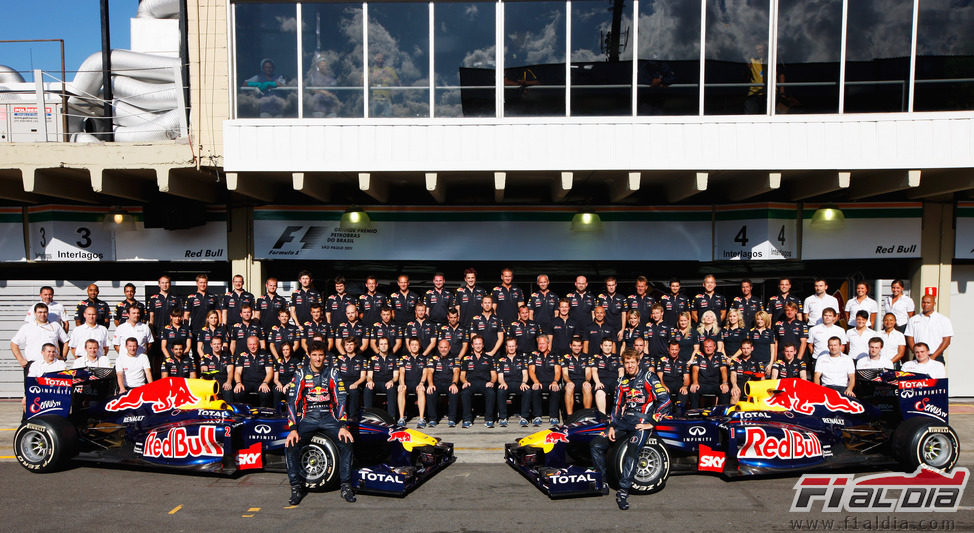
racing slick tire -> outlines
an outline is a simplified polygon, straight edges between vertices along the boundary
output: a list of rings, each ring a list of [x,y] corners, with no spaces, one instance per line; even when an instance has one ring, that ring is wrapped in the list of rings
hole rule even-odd
[[[301,474],[304,478],[306,488],[310,490],[331,490],[337,487],[339,482],[339,453],[337,445],[332,438],[323,433],[318,433],[312,437],[302,449],[299,456]]]
[[[650,437],[643,447],[637,460],[636,471],[630,490],[631,493],[640,494],[652,494],[663,489],[670,473],[670,459],[667,450],[660,442],[657,437]],[[628,439],[618,443],[611,451],[611,461],[608,466],[610,483],[618,487],[618,481],[623,465],[623,459],[630,444]]]
[[[959,439],[956,433],[949,425],[924,417],[916,417],[905,421],[895,430],[891,439],[891,444],[893,455],[902,465],[906,471],[912,472],[922,464],[941,470],[948,471],[954,467],[959,457]]]
[[[364,408],[362,411],[361,420],[364,421],[376,423],[381,423],[395,425],[396,421],[390,416],[386,410],[372,407],[373,408]]]
[[[63,418],[54,415],[35,417],[21,424],[14,436],[15,455],[22,466],[33,472],[44,473],[56,471],[63,467],[75,454],[77,439],[77,434],[73,425]]]
[[[606,417],[596,409],[589,408],[576,411],[566,419],[566,424],[570,424],[582,422],[594,422],[599,421]]]

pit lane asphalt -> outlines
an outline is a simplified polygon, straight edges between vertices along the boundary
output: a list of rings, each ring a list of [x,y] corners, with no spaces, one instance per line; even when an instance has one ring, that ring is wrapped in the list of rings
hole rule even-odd
[[[865,520],[938,520],[938,529],[945,529],[940,520],[953,520],[953,531],[974,531],[974,489],[966,491],[958,513],[853,513],[789,513],[797,477],[725,481],[717,477],[697,475],[671,477],[664,491],[655,495],[631,497],[631,510],[619,512],[611,496],[552,501],[503,462],[502,444],[532,432],[534,428],[485,429],[482,424],[467,430],[439,428],[429,432],[455,443],[458,461],[403,499],[359,494],[357,503],[344,503],[336,492],[310,494],[298,508],[287,506],[288,488],[284,474],[255,473],[232,478],[96,467],[81,465],[53,474],[31,474],[10,458],[0,458],[0,488],[4,497],[0,530],[7,531],[255,531],[391,531],[596,531],[619,530],[691,532],[702,531],[794,531],[792,520],[836,520],[835,529],[850,530],[855,518],[861,531]],[[963,451],[958,465],[974,469],[974,413],[970,405],[951,405],[951,425],[958,431]],[[16,427],[18,403],[0,402],[0,430]],[[0,431],[0,456],[10,456],[13,431]]]

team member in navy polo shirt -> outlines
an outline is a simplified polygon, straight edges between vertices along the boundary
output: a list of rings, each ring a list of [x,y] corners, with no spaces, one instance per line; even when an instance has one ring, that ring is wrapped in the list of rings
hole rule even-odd
[[[491,357],[496,356],[503,346],[504,332],[505,332],[504,323],[497,315],[493,313],[493,301],[491,296],[485,295],[482,301],[482,312],[472,318],[469,324],[469,333],[471,338],[475,335],[481,336],[484,340],[486,354]]]
[[[273,379],[273,363],[268,355],[260,349],[260,339],[254,336],[246,338],[246,349],[237,356],[234,364],[235,380],[236,384],[234,388],[235,402],[246,403],[249,394],[254,393],[258,394],[258,402],[260,407],[270,407],[272,400],[271,384]]]
[[[786,310],[786,304],[790,302],[795,304],[799,311],[797,315],[798,320],[803,320],[800,310],[802,305],[802,301],[798,297],[791,293],[791,282],[789,278],[780,278],[778,285],[778,294],[770,297],[766,309],[772,316],[772,322],[776,323],[784,318]]]
[[[575,322],[577,329],[585,332],[593,320],[592,312],[596,306],[596,298],[591,292],[587,290],[588,285],[586,276],[576,276],[575,285],[575,290],[567,294],[565,299],[569,301],[570,307],[570,315]]]
[[[452,296],[449,291],[445,289],[445,277],[443,273],[438,272],[433,275],[433,289],[427,290],[423,297],[423,302],[427,307],[430,319],[435,325],[440,326],[446,324],[448,311],[452,308]]]
[[[250,305],[246,304],[241,308],[240,313],[241,317],[240,321],[229,327],[228,334],[231,353],[237,353],[241,350],[248,337],[258,337],[261,350],[266,350],[265,334],[262,328],[258,322],[252,319],[252,309]]]
[[[728,364],[724,355],[716,351],[716,344],[711,338],[703,341],[701,348],[702,353],[694,357],[690,364],[691,373],[690,398],[691,408],[699,408],[701,395],[712,394],[717,396],[717,404],[722,405],[728,403],[730,390],[729,373]]]
[[[680,360],[680,344],[674,340],[669,342],[667,355],[659,358],[656,363],[656,372],[660,381],[662,382],[671,398],[676,398],[676,404],[673,410],[674,416],[683,416],[687,407],[690,382],[690,372],[687,362]]]
[[[302,329],[295,325],[290,323],[290,317],[289,312],[285,309],[278,310],[278,323],[271,327],[267,334],[266,342],[269,350],[276,360],[282,359],[282,346],[291,346],[291,352],[296,354],[301,345],[301,341],[304,335]],[[288,380],[281,383],[288,383]]]
[[[300,286],[292,292],[290,306],[292,319],[295,324],[303,324],[311,319],[310,310],[312,304],[322,304],[322,298],[320,293],[312,287],[312,277],[310,272],[306,270],[302,270],[298,276],[298,282]]]
[[[622,333],[622,341],[618,351],[621,352],[628,348],[632,348],[634,340],[638,338],[643,340],[644,336],[644,327],[642,323],[642,316],[640,311],[636,310],[632,310],[627,313],[627,324]],[[639,352],[642,356],[642,351]],[[645,347],[645,343],[642,345]]]
[[[553,320],[552,327],[552,333],[550,337],[551,350],[558,354],[562,354],[567,353],[570,347],[570,341],[576,334],[581,332],[576,323],[570,316],[570,304],[566,298],[559,301],[558,314]]]
[[[205,274],[197,274],[196,279],[197,291],[186,298],[184,309],[184,321],[187,321],[187,326],[194,333],[198,331],[205,326],[205,317],[210,310],[221,311],[221,304],[220,299],[217,295],[213,294],[208,291],[208,276]]]
[[[691,310],[693,323],[698,323],[705,311],[710,310],[714,312],[719,323],[723,323],[726,317],[726,312],[728,307],[726,298],[722,295],[715,292],[716,286],[716,278],[712,275],[706,275],[703,282],[704,292],[696,295],[693,300]]]
[[[301,325],[301,345],[305,354],[307,354],[310,346],[315,339],[319,340],[328,352],[325,356],[328,356],[334,346],[334,335],[329,324],[325,321],[321,304],[312,304],[310,311],[310,319]]]
[[[131,283],[127,283],[123,288],[124,300],[116,305],[114,316],[114,321],[116,326],[128,321],[128,310],[133,305],[137,306],[140,310],[140,316],[146,318],[148,317],[146,305],[139,301],[135,297],[136,289],[135,285]]]
[[[783,355],[784,346],[790,343],[797,347],[797,356],[799,360],[804,360],[807,351],[808,327],[806,323],[797,318],[799,306],[796,302],[789,301],[785,306],[785,310],[783,318],[775,323],[774,327],[775,337],[778,348],[778,359]]]
[[[590,379],[590,371],[588,367],[588,357],[583,352],[583,340],[577,336],[571,340],[569,353],[564,355],[561,362],[562,375],[565,392],[565,405],[566,415],[570,416],[574,413],[575,394],[580,394],[584,408],[591,408],[593,400]]]
[[[469,326],[470,321],[481,309],[481,303],[486,293],[483,289],[476,284],[477,280],[477,273],[475,269],[471,268],[467,268],[464,272],[464,286],[458,288],[453,295],[451,302],[451,306],[459,311],[460,324],[465,327]]]
[[[638,311],[640,316],[644,319],[648,319],[650,315],[650,311],[655,302],[654,298],[648,293],[648,281],[646,277],[641,275],[636,278],[635,287],[635,293],[629,295],[626,299],[623,315],[624,322],[628,322],[628,313],[634,311]]]
[[[529,308],[525,305],[521,305],[518,311],[518,319],[507,326],[507,336],[516,339],[519,354],[526,355],[533,351],[536,346],[536,339],[542,333],[537,323],[529,319]]]
[[[643,337],[647,342],[647,346],[648,354],[651,360],[655,360],[666,355],[668,348],[667,348],[672,336],[672,328],[666,325],[663,319],[664,312],[661,304],[654,304],[650,312],[650,321],[643,326]]]
[[[326,320],[333,329],[346,319],[345,310],[349,304],[355,305],[357,300],[346,292],[346,279],[342,276],[337,276],[334,280],[335,293],[328,296],[325,302],[325,316]]]
[[[358,296],[358,308],[361,319],[367,324],[373,324],[379,321],[381,312],[384,307],[388,307],[388,299],[386,295],[377,291],[378,284],[375,276],[367,276],[365,284],[367,293]]]
[[[505,341],[505,353],[496,357],[495,368],[498,380],[497,385],[497,406],[499,414],[498,420],[501,427],[508,427],[507,401],[513,394],[520,404],[520,427],[527,427],[530,414],[530,387],[528,383],[528,364],[523,355],[519,353],[518,343],[516,339],[508,337]]]
[[[517,319],[518,309],[521,305],[525,304],[525,298],[523,292],[519,287],[512,285],[513,275],[513,271],[509,268],[505,268],[501,273],[501,278],[502,284],[493,288],[491,295],[493,298],[494,311],[505,325],[512,323]]]
[[[99,287],[95,284],[90,284],[87,288],[88,298],[79,302],[76,308],[75,319],[76,326],[80,326],[85,323],[84,316],[84,310],[88,307],[96,307],[97,313],[96,324],[104,326],[106,328],[110,327],[110,322],[112,317],[112,313],[108,304],[102,300],[98,298],[99,292]]]
[[[437,351],[435,355],[427,359],[427,379],[426,402],[429,427],[434,427],[438,424],[437,403],[439,395],[448,395],[448,421],[449,427],[455,427],[458,420],[459,381],[459,362],[451,353],[450,340],[442,339],[437,342]]]
[[[584,332],[583,343],[583,352],[587,355],[591,355],[598,352],[602,338],[609,338],[615,340],[619,338],[619,331],[613,326],[606,321],[606,311],[604,307],[599,306],[594,309],[594,315],[595,319]]]
[[[153,334],[157,339],[161,337],[161,333],[164,327],[170,323],[171,310],[175,310],[182,311],[182,304],[179,298],[170,293],[171,281],[168,275],[163,275],[158,279],[159,292],[147,299],[146,306],[149,313],[148,318],[148,322]]]
[[[398,413],[397,399],[398,395],[396,384],[399,378],[398,359],[391,353],[389,339],[383,336],[377,340],[377,353],[370,358],[367,368],[367,377],[366,388],[364,392],[364,407],[369,408],[373,406],[375,395],[379,392],[385,392],[387,399],[387,412],[394,418]]]
[[[380,310],[379,314],[380,320],[373,323],[370,328],[370,346],[375,353],[378,353],[377,341],[382,338],[388,339],[390,346],[390,353],[396,355],[402,347],[402,335],[400,330],[392,321],[392,311],[390,307],[385,307]]]
[[[282,310],[288,311],[288,302],[284,297],[277,294],[277,287],[278,281],[276,277],[268,277],[265,281],[265,294],[257,300],[255,305],[256,317],[260,322],[265,331],[269,331],[272,326],[278,324],[278,313]],[[289,310],[288,314],[290,318]]]
[[[399,374],[397,391],[398,395],[398,410],[399,414],[398,425],[406,425],[405,411],[407,395],[415,394],[418,407],[419,421],[416,427],[421,428],[426,427],[425,418],[425,402],[426,398],[424,385],[426,370],[426,357],[420,354],[421,343],[417,337],[411,337],[406,339],[407,354],[399,358],[398,363]]]
[[[415,311],[417,305],[421,300],[419,295],[409,289],[409,277],[404,274],[400,274],[397,279],[399,290],[395,292],[388,298],[390,307],[393,309],[394,315],[393,319],[396,325],[401,329],[416,318]],[[424,343],[421,348],[427,348]]]
[[[622,329],[623,319],[627,306],[627,301],[624,295],[617,292],[617,278],[609,276],[605,281],[606,288],[605,292],[598,294],[596,298],[596,305],[605,309],[605,321],[610,327],[614,329],[614,340],[620,340],[618,336]],[[597,347],[592,346],[592,351],[598,351]]]
[[[345,339],[352,338],[356,340],[356,345],[357,353],[362,353],[368,350],[370,345],[371,332],[360,319],[359,321],[357,307],[353,304],[347,304],[345,311],[346,320],[342,322],[334,329],[333,334],[336,346],[340,354],[345,354]]]
[[[244,277],[238,274],[233,276],[231,283],[232,287],[223,297],[221,302],[222,314],[222,322],[225,324],[234,324],[240,321],[240,309],[245,304],[255,307],[255,298],[253,294],[243,289],[244,281]]]
[[[184,345],[184,351],[188,352],[191,347],[192,334],[186,326],[182,324],[184,314],[177,309],[173,309],[170,313],[170,324],[164,327],[160,336],[160,345],[162,354],[164,359],[171,359],[172,355],[170,348],[176,344]]]
[[[424,303],[418,302],[415,308],[415,318],[406,324],[401,331],[403,337],[407,339],[411,337],[415,337],[420,340],[421,348],[421,355],[428,356],[434,351],[436,344],[436,328],[432,321],[427,318],[427,309]]]
[[[596,408],[604,414],[608,413],[611,406],[610,402],[615,400],[618,381],[622,374],[622,362],[618,355],[614,354],[615,344],[612,339],[604,338],[600,344],[600,351],[592,356],[588,360]]]
[[[549,336],[550,341],[552,321],[557,311],[559,299],[555,293],[549,290],[550,281],[548,276],[544,274],[537,275],[536,282],[539,290],[530,295],[527,305],[529,309],[529,318],[537,322],[543,333]]]
[[[497,376],[494,366],[494,358],[486,354],[484,350],[484,339],[479,335],[472,335],[470,343],[472,351],[462,361],[460,366],[461,398],[463,409],[463,428],[471,427],[473,420],[472,401],[474,393],[481,393],[485,399],[485,427],[494,428],[494,411],[496,396],[495,388]]]
[[[450,309],[447,316],[447,324],[441,325],[437,331],[437,341],[447,340],[450,344],[450,355],[459,361],[466,355],[469,344],[469,334],[468,330],[459,324],[459,312],[455,309]]]
[[[732,300],[730,308],[739,310],[742,314],[744,325],[748,328],[753,326],[753,318],[756,313],[764,310],[761,301],[752,295],[752,284],[749,279],[741,280],[741,296],[737,296]]]
[[[532,411],[535,417],[533,421],[533,426],[540,426],[542,422],[541,413],[542,394],[549,394],[549,403],[548,412],[549,420],[552,425],[558,424],[560,415],[561,388],[560,383],[562,377],[561,356],[549,348],[550,344],[546,336],[541,336],[537,338],[538,350],[532,353],[528,363],[529,376],[531,380]]]
[[[688,297],[681,293],[681,284],[679,279],[673,278],[669,282],[670,293],[662,296],[659,303],[663,306],[664,312],[663,322],[671,328],[675,328],[679,317],[682,313],[690,311],[690,303]]]

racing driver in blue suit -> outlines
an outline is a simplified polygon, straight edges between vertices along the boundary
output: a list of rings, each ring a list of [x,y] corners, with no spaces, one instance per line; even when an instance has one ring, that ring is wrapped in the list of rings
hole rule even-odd
[[[605,476],[607,472],[606,465],[606,455],[612,441],[630,439],[630,444],[626,450],[619,478],[616,501],[621,511],[629,509],[628,494],[635,474],[637,458],[656,424],[664,417],[670,415],[671,403],[665,388],[658,379],[655,374],[647,369],[641,369],[639,364],[640,356],[635,350],[628,349],[622,354],[624,374],[618,381],[615,406],[612,412],[606,436],[599,436],[591,441],[591,457],[596,468]]]
[[[290,432],[286,439],[286,463],[291,492],[289,505],[298,505],[307,492],[300,471],[300,444],[320,430],[335,440],[339,450],[339,473],[341,484],[341,495],[348,503],[357,500],[351,486],[352,450],[353,436],[346,427],[346,391],[337,369],[325,365],[325,344],[315,341],[309,348],[309,362],[295,373],[287,402]]]

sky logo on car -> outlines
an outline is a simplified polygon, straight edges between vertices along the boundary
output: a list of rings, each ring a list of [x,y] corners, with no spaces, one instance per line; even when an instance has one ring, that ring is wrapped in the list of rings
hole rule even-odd
[[[223,457],[223,446],[216,438],[216,426],[200,426],[197,435],[189,435],[185,427],[170,428],[163,438],[159,439],[159,432],[153,431],[147,436],[143,447],[143,456],[149,458],[155,458],[178,459],[190,457]]]
[[[858,402],[842,396],[839,392],[801,379],[793,378],[779,380],[775,393],[764,400],[767,405],[794,411],[808,415],[814,414],[816,405],[821,405],[832,411],[859,414],[864,412],[864,406]]]
[[[106,411],[118,411],[138,408],[146,404],[152,404],[152,412],[159,413],[185,405],[193,405],[201,400],[191,392],[184,379],[178,378],[165,378],[131,390],[119,397],[108,402],[105,407]]]
[[[241,470],[252,469],[259,469],[263,468],[262,461],[262,444],[258,442],[247,448],[239,450],[237,454],[237,462]]]

